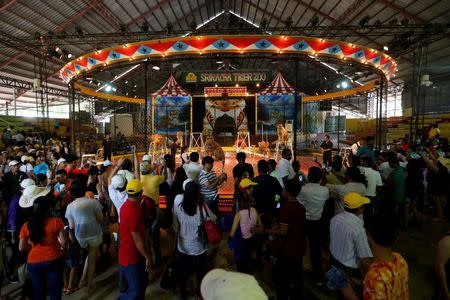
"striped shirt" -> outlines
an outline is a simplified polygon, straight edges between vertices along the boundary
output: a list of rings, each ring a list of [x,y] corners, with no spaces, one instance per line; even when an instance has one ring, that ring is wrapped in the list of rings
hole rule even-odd
[[[358,259],[371,257],[373,256],[370,248],[364,227],[363,221],[357,215],[345,211],[336,215],[331,219],[330,228],[330,251],[333,257],[341,263],[346,266],[354,269],[358,268],[359,263]]]
[[[217,179],[216,173],[213,170],[209,171],[201,170],[199,177],[199,181],[201,188],[201,193],[204,201],[207,202],[213,201],[216,196],[218,192],[218,188],[217,187],[213,188],[208,188],[206,185],[213,182]]]

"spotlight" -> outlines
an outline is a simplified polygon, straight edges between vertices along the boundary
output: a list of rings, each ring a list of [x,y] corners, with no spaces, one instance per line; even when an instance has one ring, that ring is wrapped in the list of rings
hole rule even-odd
[[[386,51],[390,50],[389,49],[389,47],[385,45],[384,47],[383,45],[383,49]]]
[[[256,87],[259,87],[261,85],[258,83],[257,82]]]
[[[195,31],[197,27],[196,21],[194,20],[192,20],[189,25],[191,30],[191,31]]]
[[[339,84],[336,85],[337,88],[341,88],[341,85]]]
[[[347,81],[343,81],[341,84],[342,88],[344,89],[349,87],[349,85]]]
[[[55,49],[56,52],[59,52],[61,49],[57,46]]]
[[[263,18],[260,24],[261,28],[265,30],[266,28],[267,30],[268,24],[268,20],[267,18]]]
[[[165,27],[166,31],[167,34],[171,34],[173,31],[173,27],[171,23],[167,22]]]
[[[90,80],[89,83],[92,84],[93,82],[93,80]]]
[[[147,22],[145,21],[144,21],[141,26],[141,31],[144,32],[148,32],[149,30],[149,26]]]
[[[398,24],[398,20],[395,18],[394,18],[390,20],[388,24],[392,26],[393,26]]]
[[[311,26],[314,27],[315,27],[319,24],[320,20],[318,16],[316,15],[314,15],[311,20],[310,23],[311,21]]]
[[[287,28],[290,28],[293,24],[292,16],[288,16],[285,22]]]
[[[97,86],[100,86],[102,84],[99,82],[98,81]]]
[[[368,15],[367,15],[361,19],[359,23],[359,24],[361,27],[365,27],[367,26],[369,21],[371,17]]]
[[[106,85],[105,90],[106,92],[110,92],[112,89],[111,85]]]
[[[72,55],[74,54],[70,53],[66,56],[70,59],[74,56]]]
[[[218,87],[218,84],[215,84],[215,87]]]
[[[128,84],[128,80],[127,81],[126,79],[125,84]]]
[[[160,70],[160,67],[155,65],[155,66],[152,67],[152,69],[156,70]]]
[[[113,87],[112,89],[115,93],[117,90],[117,88]]]
[[[239,84],[234,85],[237,87],[239,87]]]
[[[84,33],[82,29],[81,28],[77,26],[76,28],[75,26],[75,32],[78,36],[82,36]]]

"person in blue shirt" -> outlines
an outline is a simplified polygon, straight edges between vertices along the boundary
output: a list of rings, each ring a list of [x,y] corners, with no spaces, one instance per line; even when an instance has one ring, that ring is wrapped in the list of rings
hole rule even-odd
[[[374,146],[374,137],[370,136],[369,136],[365,138],[365,144],[362,145],[358,150],[356,154],[357,157],[361,158],[362,156],[366,156],[371,158],[372,159],[372,163],[375,164],[375,153],[373,148]]]
[[[36,165],[34,168],[34,173],[35,175],[42,174],[46,174],[49,169],[48,165],[45,162],[42,157],[37,157],[36,160]]]

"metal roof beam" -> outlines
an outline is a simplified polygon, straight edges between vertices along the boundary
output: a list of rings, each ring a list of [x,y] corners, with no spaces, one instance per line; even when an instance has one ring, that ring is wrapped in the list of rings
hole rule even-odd
[[[393,3],[395,2],[391,2],[384,0],[375,0],[378,2],[390,8],[403,15],[420,23],[425,23],[426,21],[420,17],[416,15],[410,13],[405,9],[395,4]]]
[[[135,23],[140,20],[144,19],[149,16],[153,14],[156,10],[160,8],[165,4],[169,2],[169,0],[162,0],[164,1],[160,1],[157,5],[155,5],[148,10],[132,20],[126,24],[127,26],[127,27],[134,23]]]
[[[18,1],[16,0],[12,0],[10,1],[2,6],[1,8],[0,6],[0,13],[7,9],[16,2]]]

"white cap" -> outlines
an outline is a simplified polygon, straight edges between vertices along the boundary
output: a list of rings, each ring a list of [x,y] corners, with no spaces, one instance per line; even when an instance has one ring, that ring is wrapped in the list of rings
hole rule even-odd
[[[107,161],[106,159],[103,163],[103,166],[107,167],[112,165],[112,162],[111,161],[107,159]]]
[[[63,158],[59,158],[61,159],[58,159],[57,164],[58,165],[67,161]]]
[[[31,179],[27,178],[28,179],[24,179],[20,184],[20,186],[24,189],[28,187],[29,186],[35,185],[35,181]]]
[[[150,160],[151,160],[149,155],[144,155],[142,159],[142,161],[145,161],[150,162]]]
[[[113,176],[111,180],[111,184],[113,188],[118,189],[123,188],[125,186],[126,180],[124,176],[119,174],[117,174]]]
[[[182,158],[185,162],[189,160],[189,157],[187,153],[185,151],[181,156]]]
[[[184,192],[185,190],[185,188],[187,184],[188,183],[194,180],[191,179],[189,178],[185,180],[182,185],[183,189]]]
[[[8,165],[11,167],[16,165],[20,163],[17,162],[19,161],[14,160],[10,161]]]
[[[21,158],[21,162],[23,163],[27,161],[28,161],[28,156],[27,155],[23,155]]]
[[[201,294],[204,300],[227,300],[231,299],[236,300],[245,300],[249,299],[256,300],[265,300],[269,298],[267,296],[253,276],[247,274],[236,272],[226,271],[222,269],[214,269],[205,275],[201,283]]]
[[[23,208],[27,208],[32,206],[37,198],[47,195],[51,190],[49,187],[38,187],[35,185],[31,185],[24,189],[24,190],[19,200],[19,206]]]

